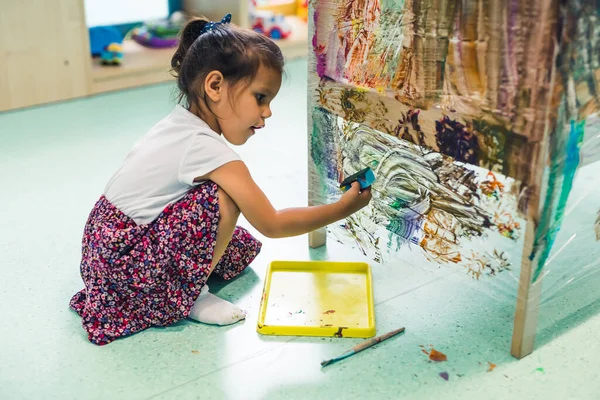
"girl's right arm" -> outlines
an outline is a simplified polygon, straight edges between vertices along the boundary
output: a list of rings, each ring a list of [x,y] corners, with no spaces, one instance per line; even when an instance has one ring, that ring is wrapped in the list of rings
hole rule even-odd
[[[371,198],[370,188],[360,191],[360,185],[356,183],[335,203],[327,205],[276,210],[261,189],[257,186],[245,164],[240,161],[234,161],[220,167],[201,179],[208,179],[214,182],[231,197],[247,220],[264,236],[272,238],[280,238],[301,235],[318,229],[342,219],[352,214],[367,205]]]

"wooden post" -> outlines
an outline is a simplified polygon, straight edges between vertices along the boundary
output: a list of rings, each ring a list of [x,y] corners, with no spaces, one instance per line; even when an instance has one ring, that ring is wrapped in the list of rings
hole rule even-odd
[[[321,183],[317,170],[311,155],[311,137],[313,134],[313,129],[320,129],[314,126],[313,121],[313,111],[316,104],[315,95],[318,87],[319,79],[316,68],[316,57],[313,48],[312,40],[308,40],[307,46],[308,58],[308,77],[307,114],[308,169],[308,205],[313,206],[325,204],[326,202],[320,194],[322,190]],[[308,240],[310,248],[317,248],[326,245],[326,236],[327,232],[326,228],[322,228],[309,233]],[[315,34],[314,17],[314,5],[309,1],[308,38],[313,38]]]
[[[534,259],[530,259],[535,241],[536,231],[543,204],[541,198],[543,191],[544,166],[547,159],[549,148],[549,139],[547,118],[549,113],[546,117],[545,130],[541,143],[531,144],[528,150],[529,156],[532,160],[528,184],[529,196],[525,213],[527,217],[519,283],[515,312],[511,349],[511,354],[516,358],[520,359],[532,353],[534,348],[541,291],[542,276],[533,284],[532,279],[538,260],[539,252],[535,254]]]
[[[516,358],[520,359],[532,353],[534,347],[540,299],[542,278],[541,277],[533,284],[532,277],[535,268],[537,256],[532,262],[529,258],[532,251],[535,238],[536,225],[532,219],[528,219],[526,226],[525,244],[523,250],[520,276],[515,313],[511,350],[511,354]]]
[[[323,228],[316,231],[310,232],[309,235],[309,247],[312,248],[317,248],[326,245],[326,228]]]
[[[318,126],[314,127],[312,110],[314,106],[312,99],[312,95],[316,89],[316,85],[313,81],[315,78],[309,69],[308,102],[308,127],[307,131],[308,139],[308,207],[323,205],[327,203],[326,199],[322,195],[323,187],[317,169],[311,155],[311,148],[313,129],[320,129]],[[327,241],[327,228],[321,228],[308,234],[308,245],[314,249],[325,245]]]
[[[537,249],[533,259],[530,259],[535,241],[536,232],[539,227],[539,219],[544,205],[541,196],[546,191],[542,189],[546,182],[544,182],[544,168],[547,162],[550,150],[550,142],[551,118],[555,120],[557,116],[551,108],[553,104],[550,97],[545,107],[545,112],[538,114],[541,124],[537,124],[537,129],[543,130],[541,142],[530,144],[529,157],[532,161],[529,178],[527,182],[529,193],[526,214],[527,218],[518,291],[516,304],[511,349],[511,355],[520,359],[532,353],[534,348],[539,310],[542,280],[543,275],[540,275],[536,282],[532,282],[532,277],[539,260],[539,253]],[[556,76],[556,68],[552,67],[549,89],[548,93],[553,93]],[[558,11],[558,5],[555,1],[548,10]],[[555,57],[558,48],[554,47]]]

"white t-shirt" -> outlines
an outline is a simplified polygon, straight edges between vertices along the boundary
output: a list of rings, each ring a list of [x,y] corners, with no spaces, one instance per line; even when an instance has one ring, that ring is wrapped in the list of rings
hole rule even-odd
[[[178,104],[171,113],[152,128],[141,140],[136,143],[125,159],[122,165],[112,177],[105,188],[104,195],[110,202],[139,225],[149,223],[158,217],[166,206],[180,199],[196,184],[193,179],[204,175],[231,161],[240,160],[239,155],[229,147],[221,136],[212,130],[204,121]]]

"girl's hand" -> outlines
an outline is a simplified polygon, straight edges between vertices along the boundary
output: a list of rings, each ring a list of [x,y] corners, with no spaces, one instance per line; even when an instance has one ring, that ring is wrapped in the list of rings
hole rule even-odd
[[[338,202],[343,208],[344,212],[348,216],[358,211],[368,205],[372,197],[371,192],[371,188],[369,187],[361,190],[359,182],[353,182],[350,189],[344,193]]]

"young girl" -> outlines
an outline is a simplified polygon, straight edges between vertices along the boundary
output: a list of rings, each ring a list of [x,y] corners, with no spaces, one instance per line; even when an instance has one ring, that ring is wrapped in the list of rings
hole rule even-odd
[[[234,323],[245,318],[245,313],[236,306],[209,293],[206,281],[213,272],[225,279],[232,279],[254,260],[262,244],[236,224],[240,211],[258,231],[271,239],[305,234],[346,217],[367,205],[371,197],[370,190],[360,191],[357,183],[334,204],[313,207],[276,210],[252,178],[246,166],[226,144],[242,145],[259,130],[265,127],[265,121],[272,115],[270,105],[280,89],[284,60],[278,46],[261,34],[231,26],[229,15],[217,24],[201,19],[191,21],[183,30],[180,44],[171,63],[185,107],[180,105],[148,132],[133,148],[107,185],[104,192],[92,210],[85,227],[82,245],[81,274],[86,287],[72,298],[70,305],[83,319],[83,326],[93,343],[101,345],[152,326],[165,326],[188,317],[204,323],[222,325]]]

